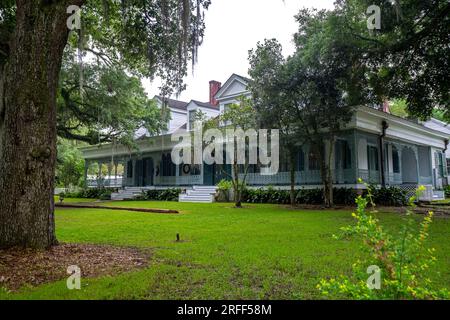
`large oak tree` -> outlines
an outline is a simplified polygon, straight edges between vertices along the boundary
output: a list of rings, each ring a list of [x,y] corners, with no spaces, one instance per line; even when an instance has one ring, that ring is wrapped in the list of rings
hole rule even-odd
[[[0,223],[0,247],[21,246],[25,247],[46,248],[56,244],[53,197],[57,128],[56,100],[63,53],[68,41],[69,31],[67,24],[69,6],[75,5],[83,8],[81,38],[97,56],[107,56],[115,63],[120,63],[133,73],[150,77],[160,75],[165,81],[162,93],[169,94],[171,88],[182,89],[189,58],[195,61],[197,48],[200,44],[204,28],[203,10],[209,6],[210,0],[161,0],[157,1],[135,0],[126,1],[90,0],[19,0],[15,1],[8,0],[0,2]]]

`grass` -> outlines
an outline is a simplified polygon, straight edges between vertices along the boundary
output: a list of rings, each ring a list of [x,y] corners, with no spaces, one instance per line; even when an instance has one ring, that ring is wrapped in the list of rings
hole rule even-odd
[[[441,205],[450,205],[450,199],[447,199],[443,200],[433,201],[432,204]]]
[[[93,279],[82,279],[82,290],[70,291],[66,288],[65,280],[33,288],[24,288],[18,293],[10,294],[0,291],[0,299],[314,299],[321,298],[316,286],[321,278],[351,273],[351,265],[362,254],[358,240],[334,240],[331,235],[339,232],[339,228],[353,222],[349,211],[318,211],[296,210],[274,205],[248,205],[243,209],[234,209],[231,204],[192,204],[161,202],[117,202],[104,205],[169,209],[181,210],[181,215],[152,214],[102,209],[58,209],[56,214],[57,236],[60,241],[71,243],[85,243],[152,248],[153,254],[149,267],[140,271]],[[439,285],[450,289],[450,242],[448,236],[450,229],[450,219],[436,218],[430,231],[430,243],[437,251],[438,262],[431,277]],[[390,213],[378,213],[378,217],[384,226],[393,231],[398,230],[402,222],[401,215]],[[182,242],[175,242],[177,232],[181,235]]]

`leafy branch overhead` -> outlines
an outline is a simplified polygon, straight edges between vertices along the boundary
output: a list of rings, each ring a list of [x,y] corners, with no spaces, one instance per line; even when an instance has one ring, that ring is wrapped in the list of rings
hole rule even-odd
[[[139,78],[130,75],[115,65],[108,65],[99,61],[88,61],[81,64],[74,61],[73,53],[67,52],[64,59],[60,77],[60,85],[57,105],[58,135],[64,138],[83,141],[91,144],[95,144],[113,141],[124,144],[131,144],[135,136],[135,132],[144,127],[151,135],[166,129],[169,113],[163,108],[159,108],[155,101],[148,98]],[[82,68],[82,84],[81,86],[79,76],[80,68]]]

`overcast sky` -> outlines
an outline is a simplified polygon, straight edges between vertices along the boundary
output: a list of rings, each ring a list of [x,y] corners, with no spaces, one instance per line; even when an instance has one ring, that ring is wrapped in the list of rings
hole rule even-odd
[[[199,49],[199,58],[194,70],[194,75],[190,72],[186,80],[187,88],[180,96],[180,100],[189,101],[193,99],[205,102],[209,100],[209,80],[215,80],[224,83],[231,74],[235,73],[246,76],[248,69],[248,51],[256,46],[257,41],[262,41],[266,38],[276,38],[283,45],[283,52],[285,56],[293,53],[294,49],[292,42],[292,36],[298,30],[294,17],[302,7],[311,7],[332,9],[334,0],[212,0],[212,4],[206,14],[206,30],[203,44]],[[158,94],[159,81],[157,79],[152,83],[145,81],[144,85],[150,97]]]

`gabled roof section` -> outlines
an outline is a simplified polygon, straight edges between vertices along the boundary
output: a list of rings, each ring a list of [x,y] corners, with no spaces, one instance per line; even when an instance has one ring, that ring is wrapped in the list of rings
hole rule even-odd
[[[248,85],[251,81],[252,80],[248,78],[237,74],[232,74],[231,76],[217,93],[215,97],[218,100],[227,96],[227,95],[224,94],[230,89],[233,84],[237,82],[246,89],[241,93],[248,93],[247,87]]]
[[[203,108],[207,108],[212,109],[217,111],[219,110],[219,106],[215,106],[211,104],[208,102],[202,102],[195,100],[191,100],[190,104],[192,102],[198,106]]]
[[[160,103],[163,103],[165,100],[167,103],[170,109],[171,108],[186,111],[188,103],[183,101],[176,100],[167,98],[164,98],[160,96],[155,96],[154,98],[160,101]]]
[[[431,118],[431,119],[423,123],[424,126],[428,128],[443,132],[449,135],[450,138],[450,124],[444,122],[440,120],[433,118]]]

